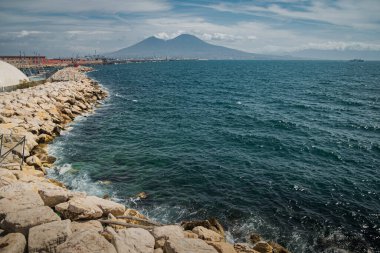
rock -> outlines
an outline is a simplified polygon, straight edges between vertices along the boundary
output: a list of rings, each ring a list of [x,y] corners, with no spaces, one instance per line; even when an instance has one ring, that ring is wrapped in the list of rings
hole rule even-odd
[[[155,250],[154,248],[154,253],[163,253],[163,250],[160,248],[156,248]]]
[[[22,182],[16,182],[9,185],[0,188],[0,199],[3,198],[12,198],[15,196],[23,194],[28,191],[33,191],[37,193],[38,192],[38,188],[31,184],[26,183]]]
[[[51,142],[54,138],[50,135],[44,134],[40,134],[38,137],[38,138],[37,142],[40,143],[47,143]]]
[[[0,237],[0,252],[3,253],[24,253],[25,248],[26,244],[26,240],[23,234],[19,233],[10,233],[3,237]]]
[[[107,231],[111,233],[113,237],[112,242],[116,249],[118,253],[153,253],[154,249],[155,241],[153,236],[146,230],[139,228],[131,228],[120,230],[116,233],[111,227],[107,227]]]
[[[17,178],[16,177],[12,178],[8,176],[1,176],[0,174],[0,188],[4,186],[9,185],[17,181]]]
[[[116,216],[121,215],[123,215],[125,211],[125,206],[121,204],[108,200],[103,199],[95,196],[88,196],[87,199],[92,202],[96,205],[102,210],[104,215],[112,214]]]
[[[148,196],[146,192],[141,192],[137,194],[136,197],[142,199],[146,199]]]
[[[261,253],[272,253],[273,250],[272,245],[271,247],[268,243],[261,241],[259,242],[258,242],[254,245],[253,249]]]
[[[27,175],[29,175],[39,177],[44,177],[44,172],[40,170],[36,170],[33,166],[22,166],[22,171]]]
[[[250,247],[250,245],[246,243],[235,243],[234,246],[235,251],[238,253],[260,253]]]
[[[126,229],[125,228],[125,226],[124,226],[113,224],[108,225],[116,230]],[[114,215],[110,214],[108,214],[108,220],[115,221],[125,221],[122,219],[117,219]]]
[[[48,181],[57,186],[61,187],[62,188],[66,188],[64,184],[61,182],[59,182],[59,181],[52,178],[49,178]]]
[[[62,203],[55,206],[55,210],[62,214],[66,219],[76,220],[81,219],[92,219],[99,218],[103,215],[103,211],[95,204],[90,200],[87,198],[75,197],[66,202]]]
[[[250,240],[252,244],[255,244],[263,239],[261,237],[259,234],[253,233],[255,234],[251,234],[250,236]]]
[[[40,188],[39,193],[41,197],[44,202],[44,204],[50,207],[54,207],[59,204],[67,201],[69,197],[68,191],[65,189],[58,187],[55,187],[51,188],[47,188],[41,189]]]
[[[29,253],[47,252],[55,252],[58,245],[62,243],[72,234],[71,227],[71,220],[64,220],[62,221],[56,221],[48,223],[33,227],[29,230],[28,243],[28,247]]]
[[[8,118],[13,116],[15,114],[14,110],[7,109],[3,109],[1,110],[0,111],[0,115],[5,116],[3,117],[8,117]]]
[[[17,193],[17,192],[14,194],[5,198],[0,199],[0,219],[3,219],[7,214],[16,212],[21,210],[34,208],[36,207],[43,206],[44,204],[42,200],[38,194],[36,192],[32,191],[24,191],[26,192]]]
[[[233,245],[230,244],[225,242],[210,242],[212,241],[208,242],[207,243],[212,246],[216,249],[218,253],[236,253],[235,249],[234,249]]]
[[[206,241],[223,242],[224,240],[224,238],[219,234],[211,230],[205,228],[201,226],[197,226],[191,231],[194,233],[198,235],[199,239],[206,240]]]
[[[161,238],[157,240],[156,239],[154,248],[163,248],[165,244],[166,240],[165,238]]]
[[[198,239],[198,235],[191,231],[186,230],[188,231],[183,231],[184,236],[185,238],[189,238]]]
[[[32,227],[37,226],[44,223],[48,223],[54,221],[59,221],[60,217],[54,213],[52,209],[46,206],[41,206],[33,208],[29,209],[25,209],[7,214],[4,220],[2,221],[1,226],[3,229],[9,232],[19,232],[25,235],[28,235],[29,229]]]
[[[101,232],[103,231],[103,227],[101,223],[99,221],[95,220],[91,220],[87,221],[82,221],[72,222],[71,224],[71,228],[73,233],[79,231],[89,231],[91,230],[97,232]]]
[[[184,229],[185,230],[193,230],[195,227],[200,226],[211,230],[218,233],[223,237],[225,237],[225,233],[223,228],[219,222],[214,218],[211,218],[207,220],[183,221],[181,224],[181,225]]]
[[[9,170],[5,169],[0,169],[0,177],[8,177],[6,178],[17,180],[17,179],[13,172]]]
[[[216,249],[205,242],[199,239],[194,239],[185,238],[181,239],[173,239],[175,240],[169,239],[171,240],[166,241],[164,248],[164,252],[167,253],[217,253]]]
[[[123,215],[126,216],[131,216],[145,220],[148,220],[144,215],[140,213],[136,210],[132,209],[127,209],[124,213]],[[140,221],[129,219],[123,219],[125,222],[133,224],[143,225],[147,225],[146,222],[142,221]]]
[[[110,243],[103,237],[94,231],[78,231],[69,236],[65,242],[61,244],[57,247],[56,253],[117,253],[117,252],[113,245]]]
[[[290,253],[290,251],[285,248],[284,247],[280,245],[275,242],[271,241],[268,242],[268,243],[273,249],[273,253]]]
[[[166,225],[168,226],[164,226],[154,227],[152,233],[155,239],[157,240],[162,238],[166,240],[171,239],[179,239],[184,238],[183,230],[180,226],[174,225]]]

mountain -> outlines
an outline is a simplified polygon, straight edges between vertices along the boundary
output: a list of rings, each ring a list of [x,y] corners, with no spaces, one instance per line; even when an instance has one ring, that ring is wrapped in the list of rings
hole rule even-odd
[[[165,58],[190,59],[213,59],[217,60],[226,59],[242,60],[263,59],[267,60],[274,59],[289,59],[290,57],[263,55],[250,53],[221,46],[210,44],[192,35],[187,34],[183,34],[173,39],[167,40],[163,40],[152,36],[134,45],[111,53],[105,54],[105,56],[113,58],[125,59],[158,58]]]

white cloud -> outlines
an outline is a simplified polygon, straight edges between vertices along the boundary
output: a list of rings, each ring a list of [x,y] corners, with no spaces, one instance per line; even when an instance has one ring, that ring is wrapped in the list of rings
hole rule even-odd
[[[99,30],[87,31],[78,30],[74,30],[72,31],[66,31],[65,33],[72,35],[92,35],[105,34],[109,34],[113,32],[109,31],[103,31]]]
[[[347,50],[351,50],[366,51],[364,50],[380,51],[380,43],[378,44],[367,43],[359,42],[354,42],[334,41],[327,41],[323,43],[315,43],[311,42],[304,46],[300,47],[302,49],[308,49],[329,50],[338,50],[342,51]]]
[[[359,28],[374,29],[378,29],[380,20],[380,4],[378,0],[363,0],[359,1],[353,0],[338,0],[332,5],[330,1],[312,1],[310,5],[302,5],[302,10],[297,10],[283,7],[278,4],[271,4],[267,6],[261,6],[253,4],[229,3],[223,3],[207,5],[203,7],[208,7],[218,11],[249,14],[269,16],[276,16],[282,18],[286,18],[324,22],[336,25]]]
[[[172,33],[162,32],[157,33],[154,35],[155,37],[160,39],[167,40],[172,39],[184,33],[186,33],[185,31],[181,30],[177,31]]]
[[[120,0],[110,0],[105,7],[105,1],[98,5],[98,0],[91,0],[94,4],[90,6],[89,0],[79,0],[74,3],[68,4],[68,0],[57,1],[37,0],[35,6],[28,0],[8,1],[0,1],[0,53],[8,54],[24,50],[34,50],[54,56],[70,55],[80,53],[87,54],[95,49],[99,52],[110,52],[133,44],[153,35],[162,39],[171,39],[181,34],[186,33],[192,34],[213,44],[225,46],[250,52],[259,53],[285,54],[307,49],[346,50],[374,50],[379,51],[379,33],[369,30],[337,26],[336,24],[344,24],[344,20],[352,26],[367,25],[366,28],[375,26],[375,18],[373,12],[378,9],[369,5],[364,6],[358,5],[359,11],[353,9],[351,0],[345,2],[338,0],[336,7],[325,8],[326,2],[315,2],[310,5],[300,3],[296,0],[280,0],[290,1],[301,8],[297,11],[286,9],[277,4],[270,4],[265,7],[252,4],[248,5],[227,3],[216,5],[219,10],[265,16],[265,20],[251,16],[243,15],[238,19],[226,19],[222,21],[213,19],[212,12],[206,15],[174,11],[169,3],[165,0],[146,0],[138,1],[126,0],[119,4]],[[314,22],[306,22],[296,23],[294,19],[321,20],[334,20],[334,25],[313,26]],[[127,11],[149,11],[135,15],[127,15]],[[354,25],[347,20],[359,20]],[[363,3],[372,3],[373,1],[364,0]],[[145,5],[155,3],[149,8]],[[227,16],[232,14],[223,13]]]
[[[19,0],[15,1],[4,1],[0,4],[2,8],[24,10],[30,12],[35,12],[42,13],[40,12],[63,13],[95,12],[110,13],[139,13],[156,12],[167,11],[171,9],[171,5],[165,0],[106,0],[108,1],[100,0],[59,0],[55,1],[47,0]]]
[[[205,40],[212,41],[235,41],[244,39],[244,37],[239,35],[235,35],[222,33],[204,33],[200,35],[201,38]]]
[[[49,33],[50,32],[42,31],[24,30],[20,30],[22,31],[6,32],[3,34],[6,36],[11,36],[19,38],[29,37],[29,36],[45,34]]]

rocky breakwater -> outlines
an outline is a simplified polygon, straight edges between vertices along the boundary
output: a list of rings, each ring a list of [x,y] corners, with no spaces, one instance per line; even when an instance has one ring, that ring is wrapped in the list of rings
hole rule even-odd
[[[173,225],[160,224],[149,219],[137,211],[110,200],[88,195],[83,192],[77,192],[67,189],[62,183],[45,177],[46,171],[56,160],[46,152],[46,144],[53,140],[67,124],[79,115],[92,110],[107,94],[97,83],[87,77],[83,72],[89,69],[67,68],[58,72],[46,83],[36,87],[0,94],[0,134],[14,134],[26,137],[24,165],[20,166],[15,163],[22,155],[20,150],[13,150],[6,162],[12,166],[0,165],[0,252],[14,253],[31,252],[84,253],[96,252],[125,253],[253,253],[262,252],[279,253],[288,251],[276,243],[263,241],[258,235],[252,235],[250,243],[239,243],[231,244],[226,241],[223,227],[214,219],[199,221],[188,221]]]

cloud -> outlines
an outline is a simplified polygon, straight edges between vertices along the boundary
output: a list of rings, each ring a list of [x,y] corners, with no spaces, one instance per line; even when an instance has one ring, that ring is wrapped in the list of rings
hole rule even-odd
[[[328,42],[320,43],[314,43],[312,42],[299,48],[298,50],[300,49],[304,50],[307,49],[328,50],[340,50],[338,51],[350,50],[365,51],[369,50],[376,51],[380,51],[380,43],[378,44],[367,43],[359,42],[355,42],[335,41],[326,41]]]
[[[47,33],[49,32],[35,31],[28,31],[24,30],[22,31],[18,33],[17,32],[17,37],[19,38],[26,37],[31,35],[35,35]]]
[[[222,2],[218,4],[203,5],[186,3],[180,3],[169,0],[143,0],[139,1],[125,0],[111,0],[107,2],[98,0],[79,0],[74,2],[67,0],[58,1],[32,0],[0,1],[0,54],[10,54],[30,50],[53,56],[59,56],[77,54],[87,54],[95,49],[99,52],[111,52],[131,45],[153,35],[162,39],[171,39],[183,33],[193,34],[210,43],[229,47],[255,53],[284,54],[310,49],[325,50],[366,50],[379,51],[380,35],[374,28],[380,23],[377,13],[380,4],[376,5],[374,1],[364,0],[354,8],[353,0],[329,2],[323,1],[299,1],[295,0]]]
[[[223,3],[207,5],[202,5],[205,7],[211,8],[218,11],[224,12],[239,13],[257,15],[262,15],[272,17],[287,18],[301,20],[308,20],[327,23],[342,26],[370,29],[378,29],[380,20],[379,16],[380,10],[380,5],[378,0],[361,0],[360,2],[353,0],[336,0],[333,5],[330,1],[312,1],[309,5],[295,1],[293,5],[284,6],[276,3],[265,5],[258,5],[254,3],[249,4],[243,3]]]
[[[199,36],[205,40],[212,41],[233,41],[240,40],[244,39],[244,37],[239,35],[235,35],[222,33],[204,33]]]
[[[172,39],[182,34],[186,33],[186,31],[180,30],[172,33],[162,32],[157,33],[154,35],[155,37],[160,39],[167,40]]]
[[[6,9],[22,10],[30,12],[43,13],[41,12],[62,13],[96,12],[107,13],[141,13],[169,11],[172,7],[166,0],[106,0],[108,1],[100,0],[60,0],[56,1],[46,0],[18,0],[16,1],[4,1],[0,4],[3,9],[8,8]]]
[[[66,31],[65,33],[72,35],[92,35],[105,34],[109,34],[113,32],[109,31],[102,31],[98,30],[92,31],[87,31],[75,30],[73,31]]]

